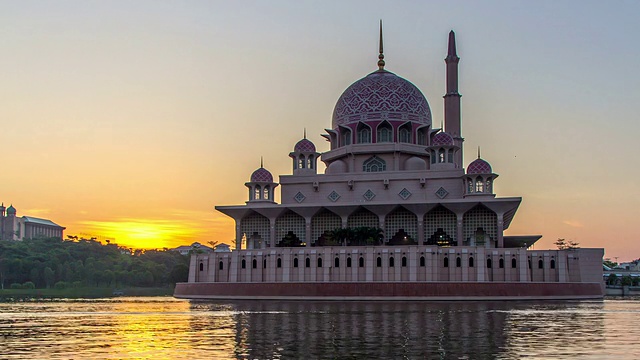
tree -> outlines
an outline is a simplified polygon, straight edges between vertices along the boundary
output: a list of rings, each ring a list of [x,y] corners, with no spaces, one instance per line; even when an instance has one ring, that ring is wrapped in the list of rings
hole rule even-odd
[[[47,288],[51,288],[54,285],[55,281],[55,272],[48,266],[44,268],[44,279]]]
[[[578,249],[579,247],[579,243],[571,240],[568,240],[568,241],[563,238],[558,238],[554,243],[558,248],[560,250],[574,249]]]

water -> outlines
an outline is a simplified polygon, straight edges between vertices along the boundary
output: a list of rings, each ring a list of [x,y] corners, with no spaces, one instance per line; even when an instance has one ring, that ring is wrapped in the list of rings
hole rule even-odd
[[[619,299],[599,301],[565,302],[366,302],[192,302],[170,298],[133,298],[7,302],[0,303],[0,358],[7,359],[92,359],[130,359],[134,358],[173,359],[377,359],[507,359],[526,358],[640,359],[640,300]]]

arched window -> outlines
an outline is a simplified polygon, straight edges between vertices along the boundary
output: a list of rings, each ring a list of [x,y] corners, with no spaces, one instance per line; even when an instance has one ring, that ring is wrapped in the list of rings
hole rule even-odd
[[[281,268],[282,266],[282,262],[281,258],[277,258],[277,268]]]
[[[487,179],[486,182],[486,186],[485,190],[490,193],[492,192],[492,183],[491,179]]]
[[[456,267],[461,267],[461,259],[462,258],[458,257],[456,259]]]
[[[259,185],[255,185],[254,192],[254,199],[259,200],[261,197],[261,187]]]
[[[489,259],[487,259],[487,268],[492,268],[492,261],[489,257]]]
[[[543,268],[543,261],[541,258],[538,262],[538,268],[541,269]]]
[[[445,263],[443,264],[445,268],[448,268],[449,266],[449,262],[448,257],[445,257],[443,261]]]
[[[555,269],[556,268],[556,264],[554,259],[550,260],[550,267],[551,269]]]
[[[339,257],[336,257],[334,260],[334,267],[337,268],[340,266],[340,262]]]
[[[357,141],[359,144],[370,143],[371,143],[371,130],[367,125],[361,124],[358,126],[357,135]]]
[[[420,258],[420,267],[422,267],[426,266],[426,263],[425,258],[426,257],[422,256]]]
[[[531,261],[532,260],[528,260],[528,268],[531,269],[532,268]]]
[[[364,259],[363,257],[359,257],[359,267],[364,267]]]
[[[382,266],[382,262],[381,257],[377,257],[376,261],[376,265],[377,267],[381,267]]]
[[[202,262],[200,262],[199,267],[199,271],[203,271],[204,270],[204,266]]]
[[[476,179],[475,186],[475,192],[480,193],[484,192],[484,185],[483,181],[481,177],[477,177]]]
[[[468,186],[467,191],[468,193],[472,193],[474,192],[474,188],[473,183],[471,180],[468,180]]]
[[[223,261],[220,261],[219,264],[219,270],[223,270],[224,269],[224,265]]]
[[[516,258],[512,258],[511,262],[511,266],[512,268],[516,268],[517,267],[517,263]]]
[[[293,267],[296,268],[299,266],[298,258],[294,258],[293,263]]]
[[[504,259],[500,258],[499,261],[499,268],[504,268]]]
[[[392,142],[393,140],[392,132],[392,128],[390,124],[387,122],[383,122],[378,126],[377,131],[377,141],[375,141],[379,143],[388,142]]]
[[[265,258],[263,261],[263,268],[266,268],[267,266],[267,261]]]
[[[442,163],[446,162],[445,157],[445,150],[441,148],[438,151],[438,163]]]
[[[264,194],[263,199],[268,200],[269,198],[269,192],[270,188],[269,186],[265,186],[263,192]]]
[[[407,260],[406,256],[403,256],[401,260],[401,265],[402,267],[406,267],[407,265]]]
[[[305,260],[305,267],[309,268],[310,266],[310,259],[308,256]]]
[[[394,267],[394,259],[395,258],[391,257],[389,259],[389,267]]]
[[[418,129],[417,132],[417,141],[419,145],[427,145],[426,139],[427,139],[424,129]]]
[[[307,164],[309,169],[313,169],[314,167],[314,156],[312,155],[310,155],[307,160]]]
[[[386,169],[386,165],[385,161],[380,158],[376,156],[374,156],[364,161],[363,166],[363,171],[366,172],[378,172],[385,171]]]
[[[454,153],[453,149],[449,149],[448,152],[448,157],[447,162],[452,163],[453,163],[453,155]]]
[[[351,257],[348,257],[347,260],[347,264],[346,266],[350,268],[351,266],[352,268],[352,262]]]
[[[244,259],[242,259],[241,264],[241,268],[244,269],[246,268],[246,260]]]
[[[257,261],[258,260],[254,259],[252,261],[252,268],[255,269],[257,268]]]
[[[406,126],[402,126],[399,130],[398,137],[398,141],[402,143],[411,143],[411,133],[410,129]]]
[[[348,145],[350,145],[352,141],[352,137],[351,130],[343,128],[341,128],[340,131],[341,131],[342,143],[343,146]]]
[[[317,267],[320,268],[322,267],[322,258],[318,258],[317,261]]]
[[[469,267],[474,267],[474,259],[473,257],[469,257]]]

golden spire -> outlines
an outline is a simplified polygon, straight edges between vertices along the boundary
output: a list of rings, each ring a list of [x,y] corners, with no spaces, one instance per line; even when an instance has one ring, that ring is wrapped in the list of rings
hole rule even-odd
[[[380,18],[380,26],[379,45],[379,54],[378,58],[379,58],[378,62],[379,70],[384,70],[385,63],[384,59],[383,48],[383,36],[382,25],[382,21]]]

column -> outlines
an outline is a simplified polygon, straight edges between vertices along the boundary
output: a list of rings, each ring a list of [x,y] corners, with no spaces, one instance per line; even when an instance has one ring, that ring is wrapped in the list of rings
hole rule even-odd
[[[276,237],[276,229],[275,225],[276,219],[274,218],[270,218],[270,231],[269,248],[271,248],[275,247]],[[266,243],[265,245],[264,241],[261,248],[266,248]]]
[[[241,219],[235,219],[236,227],[236,250],[240,250],[241,249],[242,239],[241,222]]]
[[[456,233],[456,240],[458,244],[457,245],[462,247],[464,238],[463,231],[463,221],[464,213],[456,213],[456,219],[457,217],[456,226],[457,224]]]
[[[423,247],[425,239],[424,226],[424,214],[420,215],[416,214],[417,218],[417,224],[418,240],[418,244]]]
[[[306,247],[311,247],[311,238],[312,234],[311,227],[311,217],[305,217],[305,233]]]
[[[501,212],[497,214],[497,247],[500,248],[504,248],[504,241],[503,237],[504,227],[503,218],[504,214]]]

